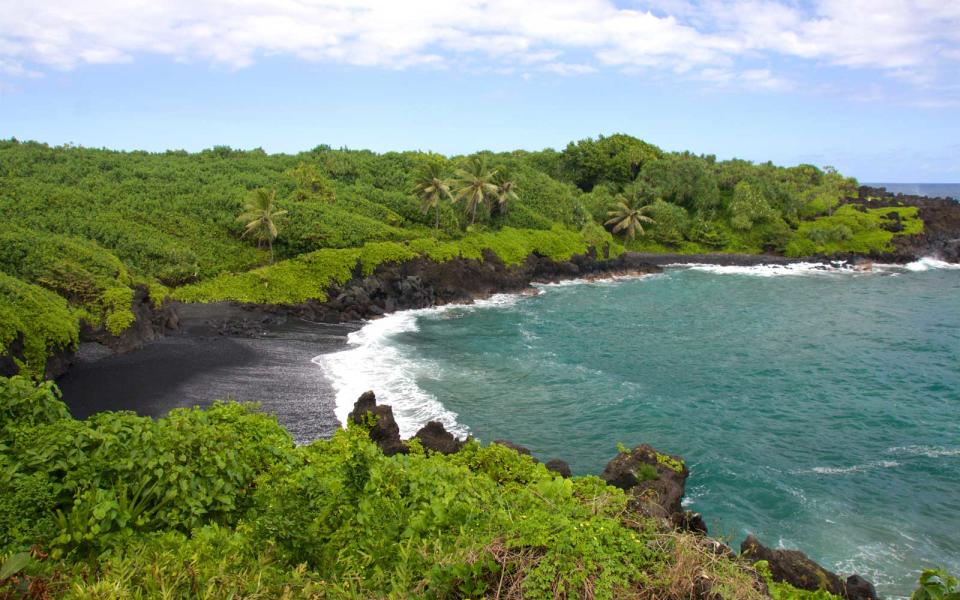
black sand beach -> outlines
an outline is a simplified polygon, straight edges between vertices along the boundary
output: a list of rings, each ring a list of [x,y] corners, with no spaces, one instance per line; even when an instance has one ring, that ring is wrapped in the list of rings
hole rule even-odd
[[[353,324],[319,324],[283,317],[262,322],[262,315],[252,314],[229,305],[186,305],[180,308],[181,332],[146,344],[143,348],[126,354],[97,358],[100,353],[95,345],[85,345],[78,354],[78,362],[57,382],[73,415],[80,419],[101,411],[132,410],[142,415],[160,417],[173,408],[210,405],[216,398],[260,402],[265,412],[275,415],[300,444],[331,435],[339,425],[334,412],[334,391],[311,359],[320,354],[338,351],[344,347],[347,335],[360,326]]]

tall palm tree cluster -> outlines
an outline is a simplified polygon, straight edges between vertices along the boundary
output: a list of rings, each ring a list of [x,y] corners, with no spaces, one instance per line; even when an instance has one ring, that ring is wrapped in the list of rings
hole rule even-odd
[[[476,223],[477,209],[482,205],[499,214],[506,214],[509,204],[519,198],[515,181],[504,171],[489,168],[485,160],[479,157],[474,157],[461,168],[456,171],[453,178],[447,178],[442,165],[438,162],[429,162],[418,172],[413,189],[422,202],[422,209],[425,213],[432,209],[436,211],[435,227],[439,230],[440,206],[444,199],[454,203],[464,202],[465,210],[471,215],[471,224]]]
[[[472,224],[476,223],[478,209],[482,204],[493,214],[505,215],[510,204],[519,199],[517,184],[506,171],[490,168],[482,157],[474,157],[455,172],[453,177],[447,177],[442,164],[437,161],[428,162],[418,171],[414,184],[414,191],[422,203],[421,207],[424,213],[435,210],[435,227],[439,231],[441,203],[445,200],[455,203],[463,202],[466,212],[470,214]],[[245,201],[244,211],[237,219],[245,224],[242,237],[251,237],[257,241],[258,246],[266,245],[270,252],[270,263],[274,261],[273,241],[278,237],[278,222],[288,211],[278,209],[276,203],[276,191],[262,188],[252,191]],[[644,234],[643,223],[656,223],[647,214],[653,207],[645,202],[642,194],[635,192],[617,196],[608,213],[609,219],[604,223],[614,233],[620,233],[630,238]]]

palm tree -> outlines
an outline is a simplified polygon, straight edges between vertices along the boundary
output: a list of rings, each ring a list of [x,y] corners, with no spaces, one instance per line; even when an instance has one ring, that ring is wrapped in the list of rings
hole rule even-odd
[[[443,167],[438,163],[432,162],[425,165],[423,169],[418,173],[414,185],[415,192],[420,199],[422,212],[426,213],[433,207],[436,211],[436,229],[439,230],[440,218],[440,202],[445,199],[453,200],[450,188],[450,184],[443,176]]]
[[[495,196],[497,213],[505,215],[507,212],[509,203],[519,199],[517,192],[517,184],[508,174],[502,171],[495,172],[493,182],[497,188]]]
[[[604,224],[612,227],[613,234],[624,230],[627,237],[632,239],[638,231],[641,235],[645,234],[642,223],[656,224],[654,220],[644,214],[652,209],[651,205],[638,206],[640,201],[636,197],[628,199],[621,195],[616,198],[616,202],[610,206],[608,213],[609,218]]]
[[[276,191],[259,188],[251,193],[247,198],[244,205],[244,211],[237,220],[246,223],[244,232],[241,237],[246,237],[250,235],[256,239],[259,248],[265,241],[269,248],[271,265],[274,261],[273,242],[278,235],[277,220],[286,214],[287,210],[277,210],[275,205],[276,197]]]
[[[454,201],[465,200],[467,209],[471,214],[471,224],[475,223],[477,207],[482,203],[486,203],[489,199],[495,197],[497,193],[497,187],[492,180],[497,171],[491,171],[482,158],[475,157],[468,162],[467,166],[457,171],[457,187]]]

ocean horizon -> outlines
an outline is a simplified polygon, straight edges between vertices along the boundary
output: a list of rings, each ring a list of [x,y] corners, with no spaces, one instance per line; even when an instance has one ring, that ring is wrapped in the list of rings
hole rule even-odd
[[[931,197],[947,197],[956,200],[960,200],[960,183],[910,183],[906,182],[892,183],[861,182],[862,185],[873,187],[881,187],[885,188],[890,192],[896,194],[900,193],[904,194]]]

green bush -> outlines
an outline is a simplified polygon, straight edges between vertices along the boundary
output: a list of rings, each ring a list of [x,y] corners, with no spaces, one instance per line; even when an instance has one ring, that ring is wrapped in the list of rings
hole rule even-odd
[[[53,521],[58,534],[49,542],[56,557],[77,553],[82,556],[100,555],[133,534],[163,529],[189,530],[209,522],[235,524],[250,502],[253,483],[260,473],[279,462],[292,460],[293,445],[290,436],[274,419],[237,404],[216,404],[208,410],[179,409],[156,421],[129,413],[102,413],[81,422],[56,414],[34,419],[32,423],[25,419],[6,422],[7,469],[24,481],[50,481],[46,491],[52,495]],[[46,402],[51,401],[47,390],[41,390]]]
[[[164,589],[175,595],[209,590],[213,597],[227,597],[229,591],[268,595],[314,593],[366,597],[410,595],[443,598],[476,597],[512,589],[532,598],[555,594],[609,598],[645,579],[663,557],[650,548],[648,534],[621,524],[627,496],[594,477],[565,480],[512,449],[470,442],[462,452],[449,457],[415,450],[411,455],[383,456],[362,426],[338,431],[332,438],[298,449],[274,420],[237,404],[217,404],[206,410],[177,410],[157,421],[127,413],[104,413],[81,422],[69,418],[50,383],[37,387],[24,378],[2,380],[3,470],[8,475],[0,485],[0,521],[5,527],[0,546],[14,552],[35,543],[51,552],[47,563],[29,563],[24,577],[48,577],[48,590],[62,584],[65,594],[143,596]]]
[[[574,596],[589,588],[600,599],[640,579],[656,558],[639,535],[619,524],[617,517],[626,505],[623,493],[593,478],[571,481],[559,478],[528,458],[498,444],[483,449],[475,441],[454,456],[413,454],[384,458],[361,430],[338,431],[330,441],[317,442],[305,451],[306,465],[289,467],[265,477],[258,495],[256,537],[263,544],[276,542],[287,563],[305,563],[308,568],[340,582],[356,582],[355,593],[402,595],[418,588],[431,597],[472,597],[494,593],[500,581],[514,582],[532,598],[557,593]]]
[[[73,348],[78,343],[79,329],[79,314],[68,306],[66,300],[52,292],[0,272],[0,353],[8,353],[15,350],[18,342],[23,345],[19,356],[14,356],[22,371],[37,376],[43,376],[48,356],[57,350]]]
[[[944,569],[927,569],[922,572],[918,582],[918,587],[911,596],[911,600],[960,600],[960,581],[955,577],[951,575]]]
[[[832,215],[822,216],[812,221],[801,222],[795,237],[785,248],[788,256],[828,255],[840,253],[877,254],[894,251],[892,242],[895,236],[917,234],[923,231],[923,222],[918,217],[918,209],[914,207],[894,207],[859,210],[855,205],[846,204],[835,210]],[[891,232],[886,226],[891,222],[891,213],[897,213],[903,228],[900,232]]]

